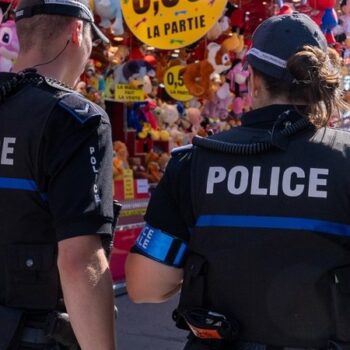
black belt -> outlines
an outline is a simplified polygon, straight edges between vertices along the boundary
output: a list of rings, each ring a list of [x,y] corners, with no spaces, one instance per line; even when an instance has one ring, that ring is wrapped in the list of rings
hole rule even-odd
[[[22,343],[35,344],[43,344],[41,345],[53,344],[53,341],[48,337],[46,335],[43,329],[30,327],[24,327],[22,331],[21,340]]]
[[[265,350],[319,350],[321,349],[307,348],[290,347],[277,346],[274,346],[266,345],[265,348]]]
[[[237,345],[235,348],[238,350],[320,350],[322,349],[308,348],[295,347],[283,346],[278,346],[268,345],[257,343],[252,342],[238,341]]]

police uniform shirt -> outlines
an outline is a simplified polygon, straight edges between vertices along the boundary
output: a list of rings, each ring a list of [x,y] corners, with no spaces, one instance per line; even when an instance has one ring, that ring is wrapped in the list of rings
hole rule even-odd
[[[349,171],[350,132],[335,129],[306,127],[300,129],[285,140],[273,132],[276,127],[288,130],[303,121],[302,116],[291,106],[276,105],[259,109],[243,115],[242,126],[211,137],[216,140],[239,144],[256,142],[267,137],[276,142],[275,146],[265,153],[246,154],[214,151],[203,146],[192,150],[175,151],[164,178],[152,197],[145,217],[147,225],[136,242],[134,251],[166,264],[186,269],[179,308],[201,307],[226,316],[230,320],[238,320],[240,326],[240,339],[250,342],[295,348],[326,348],[330,338],[349,343],[350,307],[349,299],[350,273],[350,195]],[[181,245],[176,240],[189,247],[187,256],[181,261]],[[204,285],[195,285],[202,280]]]
[[[171,265],[173,265],[173,261],[165,258],[165,256],[159,257],[159,253],[155,247],[164,247],[162,240],[154,239],[159,233],[168,235],[174,239],[178,239],[186,244],[188,243],[192,228],[196,225],[196,219],[193,207],[193,198],[191,198],[191,192],[196,197],[196,190],[192,187],[200,181],[207,181],[207,179],[195,179],[191,173],[191,164],[193,156],[191,148],[175,150],[164,175],[156,189],[152,194],[145,217],[147,225],[145,229],[141,234],[132,250],[134,252],[145,255],[155,260]],[[273,127],[277,118],[286,111],[292,111],[288,117],[288,122],[292,123],[299,120],[301,116],[293,106],[289,105],[272,105],[246,113],[242,118],[242,126],[209,137],[221,141],[245,144],[255,141],[247,137],[247,131],[252,130],[256,130],[265,136]],[[239,199],[242,207],[246,207],[251,198],[247,193]],[[255,196],[254,201],[264,203],[267,197],[261,196]],[[290,205],[291,209],[297,206],[295,198],[290,197],[291,204]],[[220,164],[220,153],[216,153],[218,164]],[[262,204],[262,211],[269,210]],[[231,159],[238,159],[233,154]],[[283,197],[278,197],[279,200],[283,202]],[[152,240],[152,244],[148,243]],[[151,253],[154,249],[155,253]],[[202,199],[206,200],[204,196]]]
[[[0,236],[9,243],[14,242],[51,242],[88,234],[111,235],[111,224],[113,219],[112,200],[112,152],[111,129],[109,119],[103,110],[77,93],[46,84],[39,86],[27,85],[0,104],[0,217],[1,221]],[[0,77],[0,83],[8,80],[13,75],[4,73]]]

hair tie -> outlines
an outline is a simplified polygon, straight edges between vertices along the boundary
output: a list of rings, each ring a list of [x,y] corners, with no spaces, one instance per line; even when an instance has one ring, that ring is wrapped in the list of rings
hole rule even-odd
[[[292,82],[294,84],[300,85],[301,84],[307,84],[305,85],[310,84],[313,82],[310,80],[303,80],[293,79]]]

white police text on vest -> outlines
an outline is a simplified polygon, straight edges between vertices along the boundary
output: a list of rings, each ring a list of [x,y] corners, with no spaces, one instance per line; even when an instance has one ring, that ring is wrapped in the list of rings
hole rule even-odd
[[[254,166],[250,168],[241,165],[237,165],[229,169],[219,166],[213,166],[209,168],[208,173],[206,190],[206,194],[214,194],[216,187],[225,184],[229,193],[233,195],[238,195],[247,194],[261,196],[275,196],[284,195],[290,197],[297,197],[305,194],[309,197],[320,198],[327,198],[327,182],[329,173],[329,169],[321,168],[309,168],[305,170],[300,167],[292,166],[285,169],[278,167],[268,167]],[[262,184],[262,178],[264,178],[264,187]]]
[[[14,165],[14,158],[13,160],[15,150],[14,146],[16,142],[16,138],[12,137],[5,137],[2,139],[0,139],[0,165],[10,165],[10,166]]]

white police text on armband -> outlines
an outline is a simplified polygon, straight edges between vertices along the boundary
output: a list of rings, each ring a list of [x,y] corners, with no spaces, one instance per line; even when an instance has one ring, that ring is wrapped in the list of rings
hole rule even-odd
[[[225,183],[228,192],[233,195],[238,195],[247,194],[261,196],[273,196],[284,195],[288,197],[298,197],[305,194],[309,197],[318,198],[327,198],[327,182],[329,173],[329,169],[323,168],[309,168],[306,170],[296,166],[292,166],[285,169],[278,167],[269,167],[264,168],[260,166],[253,166],[250,170],[246,166],[238,165],[229,169],[219,166],[214,166],[209,168],[207,177],[206,194],[213,194],[218,185]],[[261,178],[264,178],[264,187],[262,184]]]
[[[151,227],[147,226],[146,226],[137,239],[137,244],[145,250],[147,250],[149,244],[152,239],[152,238],[154,231]]]
[[[95,156],[95,147],[90,146],[90,163],[92,170],[93,173],[95,173],[95,182],[93,186],[93,191],[95,203],[97,203],[101,202],[101,199],[99,193],[98,187],[96,183],[98,176],[98,169],[96,168],[97,162],[97,160]]]
[[[1,139],[0,140],[0,165],[8,165],[13,166],[14,164],[14,158],[16,138],[14,137],[5,137]]]

